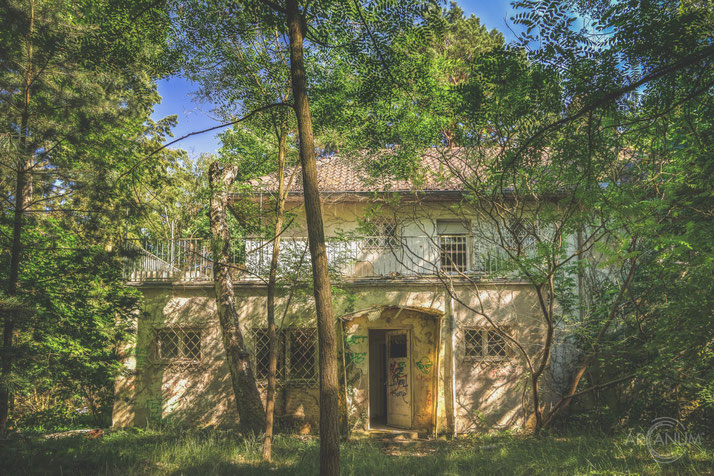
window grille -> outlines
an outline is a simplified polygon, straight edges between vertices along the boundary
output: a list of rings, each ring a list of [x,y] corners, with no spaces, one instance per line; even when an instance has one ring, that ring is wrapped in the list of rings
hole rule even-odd
[[[197,363],[201,361],[201,330],[179,327],[156,329],[156,353],[159,360],[166,363],[180,362],[189,363]]]
[[[468,328],[464,330],[465,360],[503,360],[507,358],[509,354],[509,348],[503,336],[493,329],[479,328]]]
[[[468,271],[468,250],[467,235],[439,235],[440,257],[440,270],[447,273],[462,272]]]
[[[269,371],[269,360],[270,342],[268,329],[260,328],[252,329],[252,335],[255,351],[255,363],[256,377],[259,379],[267,379]],[[285,330],[277,330],[276,334],[278,338],[278,356],[276,372],[276,376],[279,380],[284,379],[285,373]]]
[[[289,375],[291,379],[306,380],[311,380],[315,378],[316,374],[316,329],[310,329],[298,328],[289,330]]]
[[[483,356],[483,347],[481,331],[477,329],[465,329],[464,332],[465,350],[466,348],[465,356],[468,358],[479,358]]]
[[[506,225],[505,236],[505,246],[514,251],[523,253],[526,249],[532,246],[535,242],[535,236],[537,232],[537,226],[522,218],[511,218]]]
[[[277,331],[278,339],[278,362],[276,375],[280,383],[288,382],[311,385],[317,383],[317,333],[315,328],[288,328]],[[252,328],[251,333],[256,376],[260,380],[266,380],[268,375],[269,351],[270,344],[267,328]]]
[[[381,250],[393,248],[399,246],[399,227],[397,223],[384,217],[377,217],[369,222],[369,227],[374,236],[368,236],[364,238],[361,244],[361,250],[366,251]]]

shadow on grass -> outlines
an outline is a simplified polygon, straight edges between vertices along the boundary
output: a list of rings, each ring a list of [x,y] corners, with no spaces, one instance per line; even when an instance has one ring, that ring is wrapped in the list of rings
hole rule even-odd
[[[138,430],[113,432],[100,439],[89,439],[79,436],[50,440],[39,437],[10,439],[0,443],[0,458],[3,474],[89,474],[125,475],[142,474],[207,475],[216,474],[317,474],[319,469],[318,439],[314,438],[277,436],[274,443],[274,463],[261,462],[261,447],[259,439],[247,439],[232,431],[183,431],[175,429],[159,431],[142,431]],[[705,441],[706,448],[693,448],[680,461],[661,466],[652,459],[644,446],[627,443],[624,436],[578,435],[563,437],[546,437],[539,439],[513,436],[461,438],[453,441],[433,440],[410,442],[398,442],[391,440],[357,440],[343,444],[341,454],[342,472],[347,475],[460,474],[619,474],[626,473],[649,474],[714,474],[714,456],[710,441]]]

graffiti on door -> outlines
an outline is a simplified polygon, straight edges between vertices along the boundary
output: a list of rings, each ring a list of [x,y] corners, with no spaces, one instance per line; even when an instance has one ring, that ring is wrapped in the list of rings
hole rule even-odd
[[[402,361],[392,361],[390,365],[390,394],[395,397],[401,397],[404,402],[408,403],[406,399],[408,386],[407,377],[405,372],[406,362]]]

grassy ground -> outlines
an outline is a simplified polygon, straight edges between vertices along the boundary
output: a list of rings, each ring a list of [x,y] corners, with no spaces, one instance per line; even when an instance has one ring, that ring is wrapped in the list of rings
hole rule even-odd
[[[199,474],[203,476],[214,474],[318,474],[318,440],[312,437],[278,436],[274,445],[274,464],[261,463],[260,441],[247,440],[232,432],[218,431],[181,431],[176,429],[159,431],[132,430],[112,432],[94,440],[80,435],[47,440],[42,435],[17,437],[0,442],[0,474],[101,474],[126,476],[134,474]],[[393,476],[411,474],[515,474],[714,474],[714,452],[709,443],[691,450],[677,462],[660,465],[651,458],[645,446],[627,442],[627,435],[617,436],[591,436],[545,437],[538,439],[528,437],[496,436],[473,438],[460,438],[454,441],[430,440],[411,442],[365,439],[344,443],[342,447],[342,474],[388,474]]]

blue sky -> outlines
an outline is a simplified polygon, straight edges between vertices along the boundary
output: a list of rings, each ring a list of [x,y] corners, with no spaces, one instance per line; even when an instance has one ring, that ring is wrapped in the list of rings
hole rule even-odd
[[[175,139],[191,132],[208,128],[220,124],[211,114],[212,104],[194,101],[192,94],[197,88],[194,84],[182,77],[172,77],[159,81],[158,86],[159,93],[162,97],[162,102],[156,106],[152,118],[156,120],[174,114],[178,115],[178,124],[173,130]],[[512,35],[506,25],[505,19],[513,15],[509,0],[461,0],[457,2],[468,15],[473,14],[480,18],[482,23],[490,29],[495,28],[503,33],[507,41],[512,40]],[[220,146],[216,131],[190,137],[173,146],[185,149],[192,158],[204,153],[215,153]]]

